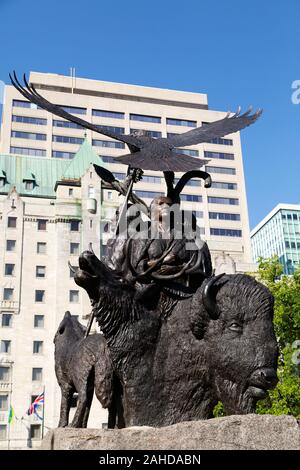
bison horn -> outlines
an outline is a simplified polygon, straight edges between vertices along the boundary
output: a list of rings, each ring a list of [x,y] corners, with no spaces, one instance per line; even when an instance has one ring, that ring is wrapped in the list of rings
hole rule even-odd
[[[213,277],[206,283],[203,291],[202,296],[203,303],[207,312],[212,320],[216,320],[219,318],[220,312],[220,311],[216,303],[216,300],[214,295],[213,294],[212,289],[214,285],[225,273],[220,274],[220,275]]]
[[[89,251],[93,254],[95,255],[92,245],[91,241],[89,244]]]

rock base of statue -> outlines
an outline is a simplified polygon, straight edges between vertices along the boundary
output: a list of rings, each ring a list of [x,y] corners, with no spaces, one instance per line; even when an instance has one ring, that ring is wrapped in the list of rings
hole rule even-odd
[[[61,428],[50,430],[44,439],[41,448],[43,450],[290,450],[295,449],[300,450],[300,430],[299,423],[294,417],[285,415],[279,416],[250,414],[241,416],[237,415],[200,421],[185,422],[161,428],[156,428],[144,426],[134,427],[118,430]]]

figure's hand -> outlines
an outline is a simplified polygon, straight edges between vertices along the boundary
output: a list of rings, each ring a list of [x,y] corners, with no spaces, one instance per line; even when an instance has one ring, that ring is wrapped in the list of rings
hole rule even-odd
[[[149,260],[147,263],[147,266],[151,267],[155,264],[156,260],[152,259],[153,260]]]
[[[171,253],[167,255],[164,259],[164,263],[167,264],[171,264],[175,263],[176,259],[176,255],[173,253]]]

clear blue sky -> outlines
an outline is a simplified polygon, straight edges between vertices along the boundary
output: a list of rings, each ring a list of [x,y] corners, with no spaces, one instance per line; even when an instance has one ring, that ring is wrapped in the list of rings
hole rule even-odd
[[[299,185],[299,164],[300,146],[299,139],[300,105],[293,105],[291,101],[291,83],[300,78],[300,37],[299,30],[300,0],[251,0],[190,0],[185,2],[176,0],[114,0],[110,2],[102,0],[73,1],[69,0],[0,0],[0,40],[1,46],[0,79],[8,83],[8,72],[15,68],[18,73],[36,71],[69,74],[69,67],[75,65],[77,76],[98,79],[207,93],[211,109],[234,110],[240,104],[243,109],[251,105],[264,108],[264,115],[254,126],[242,131],[242,142],[251,228],[279,202],[300,203]]]

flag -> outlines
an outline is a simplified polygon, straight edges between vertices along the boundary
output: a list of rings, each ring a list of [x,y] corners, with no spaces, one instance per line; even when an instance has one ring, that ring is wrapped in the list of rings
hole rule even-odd
[[[15,415],[13,407],[10,404],[10,409],[8,419],[8,423],[11,424],[13,420]]]
[[[43,420],[43,418],[38,414],[37,409],[39,406],[43,406],[44,404],[44,392],[43,392],[39,395],[38,395],[32,403],[27,411],[27,415],[31,415],[34,414],[41,420]]]

